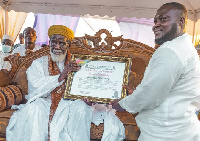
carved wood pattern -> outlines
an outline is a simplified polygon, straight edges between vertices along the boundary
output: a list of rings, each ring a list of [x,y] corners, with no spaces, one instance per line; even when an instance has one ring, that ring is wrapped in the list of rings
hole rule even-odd
[[[18,53],[13,54],[15,55],[11,55],[5,58],[5,61],[9,61],[11,65],[12,66],[10,71],[8,73],[11,79],[14,79],[16,77],[17,73],[20,69],[21,68],[24,66],[27,68],[31,65],[32,61],[36,59],[49,54],[49,52],[50,52],[48,47],[43,47],[45,48],[41,48],[41,49],[34,52],[30,51],[32,50],[27,50],[26,52],[26,56],[20,56],[20,54]]]
[[[82,47],[91,51],[91,50],[98,53],[105,53],[114,52],[118,50],[124,49],[128,49],[129,47],[132,51],[134,50],[135,52],[145,54],[152,55],[152,53],[156,50],[146,45],[139,42],[134,41],[129,39],[123,39],[122,36],[114,37],[113,38],[111,34],[108,30],[104,29],[100,29],[94,36],[87,35],[87,34],[83,37],[74,37],[76,38],[72,41],[72,45],[73,44],[79,47]],[[103,33],[107,35],[106,36],[104,40],[105,42],[100,43],[102,40],[101,36]],[[90,41],[94,44],[92,45],[94,46],[88,45],[88,41]],[[117,45],[114,43],[118,41],[121,44]],[[112,48],[113,47],[115,48]]]

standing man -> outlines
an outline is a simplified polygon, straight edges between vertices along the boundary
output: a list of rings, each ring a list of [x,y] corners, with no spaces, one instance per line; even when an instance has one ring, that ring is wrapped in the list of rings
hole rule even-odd
[[[131,113],[139,113],[136,118],[137,125],[140,129],[141,133],[138,141],[200,141],[200,123],[195,112],[200,110],[200,64],[199,57],[187,34],[185,29],[187,20],[187,9],[181,4],[173,2],[171,3],[166,3],[159,8],[155,16],[153,29],[155,36],[155,42],[160,46],[153,55],[148,65],[144,74],[144,77],[140,85],[138,85],[134,91],[129,86],[124,86],[130,95],[124,98],[110,103],[116,110],[121,111],[125,110]]]
[[[15,47],[12,49],[14,49],[24,44],[24,38],[23,33],[20,33],[19,36],[19,41],[21,41],[17,44],[13,46]]]
[[[4,58],[10,55],[11,55],[11,54],[13,50],[14,40],[12,36],[8,35],[3,35],[2,42],[2,51],[0,51],[0,70],[2,69],[6,69],[10,70],[11,66],[9,62],[8,61],[4,61]]]
[[[28,27],[23,31],[23,35],[25,39],[25,44],[20,45],[18,48],[14,49],[13,53],[20,53],[21,56],[25,56],[25,53],[27,49],[34,51],[41,49],[41,47],[35,44],[37,38],[36,33],[36,32],[33,28],[29,27]]]

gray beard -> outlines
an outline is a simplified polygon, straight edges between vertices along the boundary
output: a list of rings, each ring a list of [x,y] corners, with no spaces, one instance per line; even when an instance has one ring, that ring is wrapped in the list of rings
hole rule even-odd
[[[55,55],[50,49],[50,54],[53,61],[56,62],[60,62],[64,61],[65,57],[66,59],[67,51],[63,54],[59,55]]]
[[[175,37],[176,39],[177,27],[176,23],[173,23],[170,31],[169,31],[162,37],[158,39],[155,39],[155,43],[159,45],[162,45],[164,42],[173,40]]]

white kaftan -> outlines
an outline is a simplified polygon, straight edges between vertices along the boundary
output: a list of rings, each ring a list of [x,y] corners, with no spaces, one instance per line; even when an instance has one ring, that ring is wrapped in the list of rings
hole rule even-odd
[[[0,70],[3,69],[5,69],[10,70],[11,68],[11,66],[9,62],[8,61],[4,61],[4,58],[12,54],[10,53],[5,53],[2,51],[0,51]]]
[[[182,34],[184,35],[178,37],[171,41],[166,42],[156,50],[151,59],[145,72],[144,77],[141,83],[131,95],[124,98],[119,103],[122,107],[131,113],[139,113],[136,119],[137,124],[141,131],[139,141],[200,141],[200,122],[197,118],[195,112],[200,109],[200,66],[199,57],[196,50],[192,44],[187,34]]]
[[[59,75],[49,76],[48,67],[48,56],[44,56],[34,61],[27,71],[28,87],[29,94],[25,97],[29,100],[26,105],[21,105],[16,108],[20,109],[14,113],[11,118],[8,126],[6,130],[6,137],[7,141],[46,141],[48,137],[48,124],[51,102],[51,98],[50,94],[53,89],[62,84],[58,82]],[[86,104],[81,100],[71,101],[62,99],[59,104],[50,125],[50,141],[90,141],[90,129],[92,118],[92,112],[91,107]],[[115,115],[114,116],[112,112],[108,112],[105,114],[107,118],[105,122],[109,128],[105,129],[104,140],[102,141],[120,141],[124,139],[125,133],[123,125]],[[62,63],[57,63],[60,70],[62,71],[64,67],[64,62],[60,62]],[[113,127],[118,127],[114,131]]]
[[[26,49],[24,44],[22,44],[13,50],[13,54],[16,53],[20,53],[20,56],[25,56],[26,54],[25,55]],[[34,47],[33,52],[35,52],[35,51],[40,49],[43,47],[36,45],[35,44],[35,49]]]

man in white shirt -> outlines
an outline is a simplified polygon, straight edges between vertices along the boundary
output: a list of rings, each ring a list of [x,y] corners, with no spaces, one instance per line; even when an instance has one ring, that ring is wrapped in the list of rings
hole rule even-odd
[[[155,36],[155,42],[160,46],[153,55],[145,71],[143,80],[140,85],[137,86],[135,90],[127,86],[124,86],[130,95],[122,99],[110,103],[116,110],[121,111],[125,110],[134,114],[139,113],[136,117],[136,121],[141,133],[138,141],[200,141],[200,122],[197,117],[196,113],[200,108],[200,64],[199,57],[196,50],[192,44],[185,30],[187,18],[187,9],[181,4],[173,2],[162,5],[158,10],[155,16],[153,29]]]
[[[37,50],[41,49],[41,47],[35,44],[37,38],[36,33],[36,32],[33,28],[29,27],[27,27],[23,32],[23,33],[25,40],[25,44],[22,44],[18,47],[13,50],[13,54],[16,53],[20,53],[21,56],[25,56],[26,55],[25,53],[27,49],[32,50],[33,52]]]
[[[57,107],[55,107],[55,113],[49,108],[56,103],[52,103],[53,99],[52,97],[56,96],[62,98],[65,90],[65,82],[69,72],[77,71],[81,68],[76,63],[70,61],[71,57],[69,50],[71,40],[74,38],[74,34],[72,30],[64,26],[60,25],[54,25],[49,28],[48,33],[50,40],[50,55],[39,58],[33,61],[32,65],[28,68],[27,72],[28,86],[28,95],[25,97],[28,101],[26,105],[21,104],[18,108],[19,110],[14,113],[11,118],[8,126],[6,130],[6,137],[7,141],[47,141],[48,137],[48,124],[50,121],[50,129],[49,133],[51,141],[90,141],[90,133],[91,121],[96,122],[95,119],[92,119],[93,109],[87,105],[88,103],[86,99],[73,101],[69,100],[65,100],[61,99]],[[105,127],[103,136],[101,141],[122,141],[125,137],[125,130],[122,123],[120,121],[115,115],[114,111],[108,108],[107,111],[103,112],[104,120],[104,127]],[[98,120],[101,115],[96,115],[95,116]],[[51,121],[51,115],[53,115],[53,119]]]
[[[8,35],[3,35],[2,42],[2,51],[0,51],[0,70],[2,69],[6,69],[10,70],[11,66],[9,62],[8,61],[4,61],[4,58],[10,55],[11,55],[11,54],[13,50],[14,40],[12,36]]]

